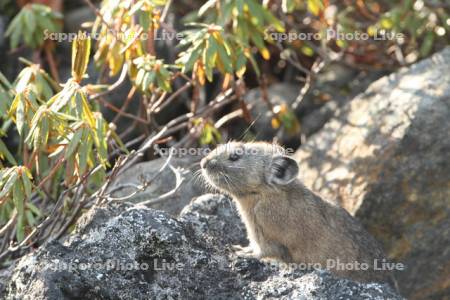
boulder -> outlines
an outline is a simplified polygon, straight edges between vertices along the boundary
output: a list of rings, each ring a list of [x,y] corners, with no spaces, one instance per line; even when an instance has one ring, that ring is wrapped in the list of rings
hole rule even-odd
[[[254,134],[257,140],[272,141],[275,136],[284,144],[289,144],[294,139],[298,138],[286,132],[280,128],[274,129],[271,122],[272,118],[272,114],[267,103],[264,99],[262,93],[261,88],[255,88],[248,91],[244,97],[245,102],[251,106],[250,112],[252,119],[254,122],[250,129]],[[267,96],[272,106],[282,105],[286,105],[289,107],[296,99],[300,90],[300,86],[298,85],[287,83],[275,83],[267,88]],[[242,135],[243,130],[245,132],[246,128],[244,128],[239,130],[239,135]]]
[[[329,63],[317,74],[312,82],[310,87],[295,110],[295,114],[300,122],[301,134],[307,137],[317,132],[333,117],[336,110],[344,105],[358,94],[362,92],[375,80],[386,74],[386,70],[372,71],[360,71],[336,61]],[[296,149],[300,144],[300,139],[296,133],[293,134],[286,132],[280,128],[276,129],[272,127],[272,117],[267,105],[262,96],[261,88],[255,88],[248,91],[244,98],[245,102],[251,105],[250,111],[254,123],[251,127],[251,131],[257,140],[273,141],[274,137],[282,144]],[[270,85],[267,90],[267,95],[269,100],[273,106],[284,104],[291,108],[300,93],[302,84],[281,82]],[[237,132],[231,136],[242,139],[242,132],[248,128],[248,124],[244,124],[238,123],[237,129],[231,129]]]
[[[276,269],[255,259],[237,258],[230,250],[230,244],[245,241],[245,233],[234,206],[228,198],[220,195],[204,195],[185,208],[178,220],[161,211],[140,207],[113,206],[93,207],[80,221],[74,233],[63,242],[55,241],[22,258],[17,264],[8,283],[6,299],[197,299],[402,299],[386,285],[358,283],[333,277],[327,272],[318,270]]]
[[[67,11],[64,16],[64,28],[66,33],[77,33],[78,31],[83,29],[81,25],[84,23],[94,22],[96,18],[95,12],[91,8],[87,6],[84,6]]]
[[[296,109],[296,113],[301,123],[301,132],[307,137],[319,131],[335,114],[336,110],[346,104],[357,95],[365,90],[374,81],[386,74],[385,70],[368,71],[362,70],[357,70],[339,61],[332,61],[325,66],[315,77],[309,89],[306,93]]]
[[[406,264],[408,270],[396,273],[401,292],[412,299],[438,299],[450,295],[450,164],[449,160],[450,146],[450,78],[447,73],[450,68],[450,46],[430,58],[374,82],[368,89],[340,109],[321,131],[311,137],[298,151],[295,156],[300,162],[301,178],[305,185],[325,198],[338,201],[350,212],[361,220],[371,233],[383,243],[390,257]]]

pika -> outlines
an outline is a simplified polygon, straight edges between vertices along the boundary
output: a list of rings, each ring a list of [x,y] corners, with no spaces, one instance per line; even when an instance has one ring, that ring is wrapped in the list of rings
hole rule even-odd
[[[258,258],[273,259],[310,266],[319,266],[339,276],[363,282],[391,282],[392,278],[388,271],[376,270],[376,264],[386,260],[382,249],[376,240],[344,209],[338,205],[324,200],[305,187],[297,177],[299,173],[299,167],[296,161],[285,154],[285,150],[280,146],[263,142],[241,143],[236,141],[219,146],[201,161],[202,175],[209,184],[221,192],[229,195],[236,201],[238,210],[245,225],[250,243],[249,247],[241,248],[237,255]]]

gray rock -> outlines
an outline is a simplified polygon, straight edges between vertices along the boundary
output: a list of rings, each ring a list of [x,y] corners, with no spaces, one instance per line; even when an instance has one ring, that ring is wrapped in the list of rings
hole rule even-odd
[[[273,141],[272,140],[277,134],[283,144],[287,144],[292,137],[278,129],[273,128],[271,124],[272,114],[267,104],[264,100],[260,88],[256,88],[249,91],[244,97],[245,102],[251,105],[250,113],[254,122],[252,128],[257,140]],[[267,93],[268,99],[273,106],[285,104],[288,106],[294,102],[298,95],[300,90],[300,86],[287,83],[276,83],[267,88]]]
[[[163,158],[159,158],[151,161],[140,163],[127,170],[118,177],[114,181],[109,190],[114,192],[110,195],[115,198],[124,197],[131,194],[136,190],[136,186],[141,185],[145,182],[155,178],[148,187],[143,191],[138,193],[125,201],[136,203],[156,198],[173,190],[176,184],[176,174],[168,167],[163,170],[158,176],[154,177],[164,165],[166,160]],[[173,215],[177,215],[192,199],[204,193],[205,189],[203,182],[199,176],[194,176],[199,167],[199,157],[185,156],[181,157],[173,157],[170,164],[175,168],[180,168],[180,173],[184,179],[183,182],[173,195],[171,195],[162,201],[151,206],[152,208],[163,210]]]
[[[386,73],[382,70],[378,71],[359,71],[349,67],[339,62],[332,62],[321,70],[312,83],[312,85],[295,111],[299,117],[303,134],[308,137],[317,132],[333,117],[338,109],[350,101],[357,95],[362,92],[374,81]]]
[[[95,207],[88,213],[73,235],[64,242],[53,242],[24,257],[17,265],[12,278],[8,284],[6,299],[195,299],[402,299],[386,286],[378,284],[362,284],[332,277],[329,273],[318,270],[306,271],[287,269],[278,270],[255,259],[236,258],[230,251],[227,243],[241,241],[244,237],[242,228],[237,231],[238,217],[229,199],[219,195],[206,195],[196,200],[184,210],[179,221],[162,212],[147,208]],[[101,220],[91,226],[89,220],[94,221],[99,215]]]
[[[86,6],[74,9],[72,9],[65,13],[64,18],[64,28],[66,33],[77,33],[81,28],[82,30],[81,25],[86,22],[94,22],[94,21],[96,17],[95,13],[90,7]]]
[[[327,199],[339,201],[345,208],[358,217],[378,240],[382,241],[390,257],[406,264],[407,270],[396,274],[401,290],[411,299],[438,299],[450,295],[449,275],[450,246],[450,166],[449,162],[450,142],[448,137],[450,130],[450,79],[448,72],[450,65],[450,46],[430,58],[377,81],[370,86],[368,90],[337,111],[336,115],[322,130],[307,141],[295,155],[301,165],[301,178],[307,186]]]
[[[238,214],[235,206],[231,199],[222,195],[216,195],[206,194],[195,199],[187,206],[182,210],[179,217],[180,221],[188,223],[195,232],[197,236],[201,236],[207,243],[224,247],[227,245],[248,244],[246,236],[245,228]]]
[[[338,109],[347,103],[358,94],[362,92],[374,81],[387,73],[383,70],[377,71],[359,71],[338,62],[332,62],[319,72],[313,81],[311,86],[296,109],[295,113],[300,123],[301,134],[307,137],[312,135],[317,132],[333,117]],[[257,140],[272,141],[275,136],[281,144],[298,147],[300,140],[300,135],[296,134],[290,134],[281,129],[273,129],[271,122],[272,116],[265,101],[263,100],[260,88],[256,88],[249,91],[244,98],[246,102],[252,105],[251,113],[252,117],[255,121],[251,131],[255,134]],[[268,97],[272,105],[287,104],[290,108],[300,94],[302,84],[278,83],[270,85],[267,91]],[[245,127],[239,131],[245,130]]]

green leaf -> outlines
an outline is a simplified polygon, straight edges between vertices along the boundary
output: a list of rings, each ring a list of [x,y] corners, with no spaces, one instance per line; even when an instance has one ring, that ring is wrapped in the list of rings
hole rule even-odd
[[[262,36],[257,33],[255,33],[251,35],[251,38],[257,48],[261,50],[261,49],[265,48],[264,42]]]
[[[38,95],[42,95],[45,99],[50,99],[53,95],[53,90],[47,81],[40,72],[38,72],[35,77],[36,79],[36,86]]]
[[[10,176],[11,174],[11,173],[15,172],[16,168],[10,168],[6,169],[0,169],[0,184],[4,184],[4,180]]]
[[[14,157],[7,148],[3,141],[0,138],[0,156],[4,155],[9,163],[13,165],[17,165],[17,163]]]
[[[79,168],[80,174],[84,174],[86,170],[88,161],[89,153],[91,151],[93,142],[91,138],[89,137],[87,129],[83,135],[83,143],[81,143],[79,150]]]
[[[23,215],[24,211],[24,201],[25,199],[24,194],[22,188],[22,186],[19,181],[16,181],[13,188],[13,202],[16,209],[17,209],[18,215]]]
[[[51,19],[46,16],[41,16],[37,18],[37,22],[39,25],[43,30],[43,31],[46,29],[51,32],[58,32],[60,29],[58,23],[56,23],[56,21]]]
[[[139,24],[141,25],[145,32],[146,32],[149,30],[151,22],[151,18],[150,14],[146,11],[140,11],[139,14]]]
[[[77,93],[76,92],[75,97],[71,98],[75,100],[75,110],[77,118],[81,119],[83,115],[83,100],[81,96],[81,93]]]
[[[18,175],[16,171],[14,171],[11,175],[6,183],[3,187],[1,192],[0,193],[0,198],[2,198],[6,196],[11,190],[15,183],[18,177]]]
[[[433,43],[435,38],[435,36],[434,32],[430,31],[429,30],[425,36],[420,48],[420,53],[421,57],[426,57],[431,51],[433,47]]]
[[[0,72],[0,83],[1,83],[8,89],[12,89],[12,86],[6,77]]]
[[[30,143],[33,138],[33,136],[38,129],[39,122],[41,117],[43,113],[46,108],[46,106],[41,106],[36,113],[33,118],[31,122],[31,127],[30,131],[28,135],[25,139],[25,143]]]
[[[208,40],[208,47],[204,53],[205,53],[205,55],[204,59],[207,72],[206,72],[208,76],[208,69],[212,70],[214,68],[216,61],[216,55],[218,52],[217,46],[215,42],[214,44],[214,39],[211,35]]]
[[[270,11],[264,8],[263,11],[264,16],[267,21],[279,32],[285,32],[285,29],[281,21],[276,18]]]
[[[25,121],[25,109],[24,105],[23,96],[20,94],[16,95],[19,99],[17,104],[16,117],[16,125],[19,135],[23,136]]]
[[[42,143],[40,138],[40,134],[41,128],[38,123],[38,125],[35,129],[33,135],[33,146],[35,150],[40,150],[41,148]]]
[[[107,145],[106,134],[106,130],[103,118],[99,115],[96,119],[95,143],[97,148],[98,153],[98,157],[103,165],[107,165]]]
[[[49,134],[50,132],[49,119],[47,116],[44,116],[41,121],[41,128],[40,132],[42,143],[43,145],[47,145],[48,141]]]
[[[28,226],[29,225],[34,226],[36,224],[36,220],[33,215],[31,211],[27,210],[26,209],[25,214]]]
[[[218,51],[219,56],[221,60],[222,61],[226,72],[229,73],[233,73],[232,64],[232,63],[229,56],[228,55],[224,46],[216,43]],[[214,39],[213,39],[214,41],[216,40]]]
[[[29,210],[33,212],[33,214],[39,217],[43,216],[42,215],[41,211],[40,211],[33,203],[29,202],[28,201],[26,205]]]
[[[139,70],[136,77],[136,83],[138,86],[142,86],[143,80],[146,74],[146,71],[143,69],[139,69]]]
[[[20,216],[19,214],[17,219],[16,226],[16,237],[18,242],[20,242],[24,239],[25,235],[25,230],[24,217],[22,213]]]
[[[11,33],[10,42],[10,48],[12,49],[16,49],[18,46],[20,41],[20,37],[22,33],[20,27],[13,31],[12,35]]]
[[[10,23],[5,33],[5,35],[6,37],[11,36],[12,33],[16,30],[20,30],[21,27],[17,25],[20,25],[21,13],[19,12],[20,13],[16,15]]]
[[[251,20],[254,22],[251,22],[260,26],[263,24],[264,20],[264,16],[263,11],[262,13],[263,8],[261,5],[256,3],[252,0],[245,1],[247,2],[245,3],[249,6],[249,10],[251,13]]]
[[[89,106],[89,104],[85,94],[83,92],[79,92],[83,101],[82,100],[83,108],[83,114],[85,121],[86,119],[88,123],[91,128],[93,128],[95,125],[95,119],[91,110]]]
[[[159,74],[157,74],[156,77],[157,83],[158,81],[158,86],[164,90],[168,92],[172,91],[171,90],[171,87],[167,80],[164,78]]]
[[[80,143],[81,138],[83,133],[83,129],[78,129],[73,135],[71,140],[68,145],[65,152],[65,156],[64,156],[66,160],[72,155]]]
[[[282,0],[282,9],[284,13],[291,13],[295,8],[295,4],[294,0]]]
[[[28,9],[25,8],[24,20],[25,26],[30,33],[33,33],[36,29],[36,18],[34,13],[32,10]]]
[[[241,76],[245,73],[246,69],[247,58],[245,56],[243,52],[239,52],[238,58],[237,58],[235,70],[236,70],[236,75],[239,77],[243,77]]]
[[[156,75],[156,73],[154,72],[148,72],[145,77],[143,83],[143,91],[147,91],[148,87],[154,82]]]
[[[32,188],[32,184],[29,178],[26,173],[27,172],[22,172],[22,174],[21,175],[24,188],[26,197],[28,198],[31,197]]]
[[[15,89],[17,93],[22,93],[28,85],[30,82],[31,78],[33,75],[33,71],[31,67],[28,67],[21,71],[21,72],[18,77],[18,80],[16,84],[15,85]]]
[[[186,72],[191,71],[195,63],[198,59],[200,56],[202,52],[202,49],[199,47],[189,54],[190,55],[189,58],[185,64],[183,65],[182,72]]]
[[[260,75],[260,71],[257,63],[254,58],[252,54],[251,54],[247,56],[246,56],[250,61],[257,76],[259,77]]]

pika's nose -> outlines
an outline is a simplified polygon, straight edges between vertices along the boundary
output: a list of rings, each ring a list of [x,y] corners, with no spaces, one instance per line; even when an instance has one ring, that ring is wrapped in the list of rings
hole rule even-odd
[[[212,158],[214,159],[203,158],[201,161],[201,168],[213,168],[218,164],[217,159]]]

